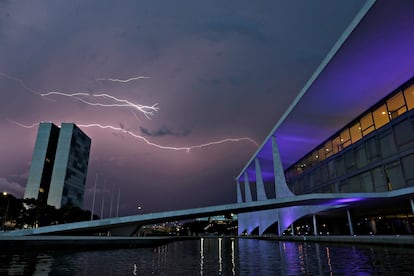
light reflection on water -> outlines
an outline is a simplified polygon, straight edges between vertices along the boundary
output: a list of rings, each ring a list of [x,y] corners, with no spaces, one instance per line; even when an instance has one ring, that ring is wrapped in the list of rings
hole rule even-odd
[[[318,243],[282,242],[266,240],[215,238],[207,238],[198,240],[178,241],[154,248],[122,249],[117,250],[77,251],[58,250],[38,251],[31,250],[17,251],[0,251],[0,275],[173,275],[302,275],[306,274],[317,275],[410,275],[414,270],[414,248],[406,247],[362,246],[323,244]]]

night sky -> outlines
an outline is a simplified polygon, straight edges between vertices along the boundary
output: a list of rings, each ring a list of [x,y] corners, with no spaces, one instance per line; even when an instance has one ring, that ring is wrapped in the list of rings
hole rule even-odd
[[[0,0],[0,189],[22,198],[25,188],[39,121],[51,121],[58,125],[62,122],[75,122],[92,140],[92,144],[85,196],[84,209],[91,209],[95,177],[99,175],[95,209],[99,214],[103,195],[105,199],[105,218],[109,213],[111,198],[115,209],[117,193],[120,189],[120,215],[198,207],[236,202],[236,191],[234,179],[261,143],[365,2],[360,0],[344,1],[319,0],[311,1],[192,0],[70,1],[22,1]]]

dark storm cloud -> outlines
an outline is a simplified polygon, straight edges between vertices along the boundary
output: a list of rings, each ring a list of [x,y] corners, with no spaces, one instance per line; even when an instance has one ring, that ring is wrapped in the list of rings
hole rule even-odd
[[[255,21],[246,19],[241,17],[231,16],[222,16],[208,19],[207,24],[201,26],[204,30],[204,35],[212,41],[217,42],[227,38],[232,35],[237,35],[246,37],[257,40],[261,42],[266,42],[270,39],[263,31],[263,25]]]
[[[19,197],[22,197],[24,193],[24,187],[20,184],[16,182],[10,181],[5,178],[0,177],[0,182],[1,192],[7,192]]]
[[[233,86],[245,84],[249,82],[249,76],[245,76],[239,75],[238,76],[234,75],[228,75],[228,76],[221,78],[210,79],[202,78],[199,79],[200,84],[208,86],[212,86],[229,85],[235,85]]]
[[[175,131],[172,129],[164,125],[159,128],[151,131],[151,130],[146,129],[148,128],[140,127],[140,129],[141,133],[147,136],[153,137],[168,136],[175,136],[179,137],[183,136],[187,136],[191,133],[190,132],[189,130],[179,131]]]
[[[9,187],[20,193],[26,180],[8,177],[24,170],[28,171],[36,135],[36,128],[27,129],[10,123],[7,119],[28,125],[41,121],[52,121],[59,125],[63,121],[81,124],[102,124],[113,129],[81,128],[92,139],[91,160],[88,172],[87,189],[94,185],[94,176],[98,173],[100,178],[120,186],[123,205],[121,215],[134,213],[137,200],[144,206],[146,212],[233,202],[235,196],[233,178],[245,164],[256,148],[245,143],[230,143],[197,149],[188,154],[184,151],[160,149],[130,134],[145,136],[149,142],[157,142],[164,147],[197,145],[230,137],[250,137],[260,143],[338,38],[364,2],[363,0],[333,1],[329,0],[299,1],[278,1],[224,0],[196,1],[192,0],[58,1],[52,0],[0,1],[0,72],[16,77],[38,92],[59,91],[68,93],[87,92],[91,94],[105,93],[142,105],[159,103],[160,109],[150,121],[137,110],[135,115],[121,107],[90,106],[70,97],[41,97],[27,91],[16,81],[0,77],[0,156],[0,188]],[[95,81],[99,78],[127,78],[144,75],[150,78],[126,83]],[[85,207],[91,206],[91,193],[85,197]],[[196,193],[209,187],[208,193]],[[99,182],[98,187],[102,188],[104,182]],[[190,193],[192,202],[187,200]]]

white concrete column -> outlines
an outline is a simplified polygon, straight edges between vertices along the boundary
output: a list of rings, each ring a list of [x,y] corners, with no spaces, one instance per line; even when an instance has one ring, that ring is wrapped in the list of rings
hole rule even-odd
[[[244,175],[245,194],[245,202],[250,202],[252,201],[252,197],[251,193],[249,180],[247,172],[245,172]]]
[[[353,237],[354,233],[353,226],[351,216],[349,209],[347,209],[347,215],[349,227],[351,237],[352,235]]]
[[[282,236],[283,234],[283,226],[281,221],[281,217],[280,210],[278,209],[276,210],[277,214],[278,228],[278,236]]]
[[[294,223],[292,223],[291,226],[291,234],[294,235],[295,235],[294,227]]]
[[[413,199],[410,199],[411,209],[412,207],[412,212],[414,215],[414,203]]]
[[[316,216],[314,213],[312,217],[313,218],[313,222],[314,236],[318,236],[318,230]]]
[[[236,180],[237,192],[237,203],[239,203],[243,202],[243,200],[241,192],[240,184],[238,180]]]
[[[258,158],[255,158],[255,164],[256,182],[257,196],[257,200],[266,200],[267,198],[265,191],[263,180],[261,172],[260,164]]]
[[[278,146],[277,142],[275,137],[272,136],[272,146],[273,162],[274,170],[275,186],[276,198],[289,197],[294,195],[289,189],[287,185],[285,176],[284,171],[280,157]]]

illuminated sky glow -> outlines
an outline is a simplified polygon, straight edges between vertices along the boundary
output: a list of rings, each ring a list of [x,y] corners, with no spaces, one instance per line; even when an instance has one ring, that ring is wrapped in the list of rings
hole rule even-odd
[[[90,210],[95,176],[98,175],[98,188],[95,207],[100,206],[103,196],[110,203],[111,189],[103,190],[104,182],[121,190],[120,215],[136,214],[137,205],[142,206],[141,213],[206,206],[236,202],[236,191],[234,179],[280,117],[365,2],[361,0],[339,1],[320,0],[310,1],[267,0],[261,1],[201,1],[180,0],[172,6],[168,0],[126,0],[121,3],[103,0],[79,1],[0,1],[0,154],[0,189],[22,197],[25,188],[36,136],[36,125],[42,121],[51,121],[58,125],[62,122],[75,122],[92,140],[92,144],[84,207]],[[110,211],[107,205],[104,214]]]

